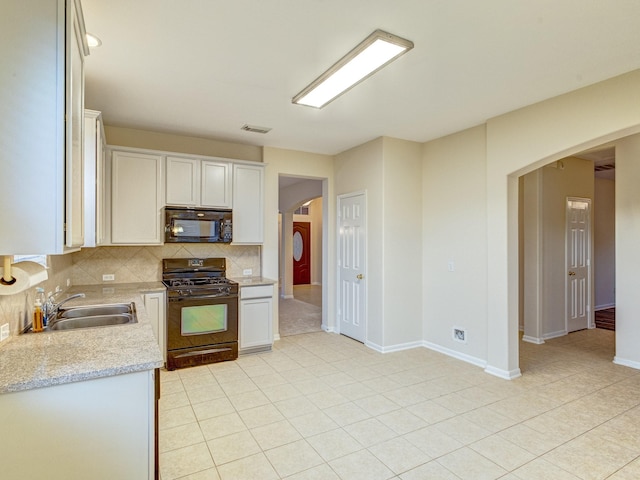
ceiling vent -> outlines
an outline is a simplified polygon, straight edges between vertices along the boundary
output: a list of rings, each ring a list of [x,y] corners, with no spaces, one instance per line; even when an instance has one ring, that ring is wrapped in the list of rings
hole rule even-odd
[[[597,171],[604,171],[611,170],[615,169],[615,164],[609,163],[607,164],[599,165],[595,165],[594,170]]]
[[[248,132],[264,134],[268,133],[271,129],[271,128],[245,124],[240,128],[243,130]]]

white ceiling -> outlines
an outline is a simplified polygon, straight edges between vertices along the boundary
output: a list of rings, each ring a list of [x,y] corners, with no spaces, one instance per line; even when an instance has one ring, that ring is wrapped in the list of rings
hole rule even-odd
[[[640,0],[625,0],[325,0],[82,0],[87,30],[101,38],[104,43],[86,59],[86,107],[102,111],[106,124],[329,154],[335,154],[383,135],[422,142],[480,124],[492,117],[608,78],[640,68]],[[321,110],[291,104],[292,97],[378,27],[413,41],[416,48]],[[243,124],[271,127],[272,131],[265,135],[241,131]]]

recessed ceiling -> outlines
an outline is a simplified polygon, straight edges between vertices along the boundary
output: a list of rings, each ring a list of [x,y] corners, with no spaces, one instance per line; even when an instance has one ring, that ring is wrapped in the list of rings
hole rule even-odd
[[[600,0],[544,0],[525,2],[506,0],[401,0],[394,2],[379,0],[280,0],[273,2],[254,0],[82,0],[86,27],[104,42],[86,58],[86,107],[102,111],[105,124],[328,154],[335,154],[383,135],[422,142],[483,123],[491,117],[640,68],[640,1],[618,0],[614,4]],[[292,105],[290,98],[377,28],[412,40],[414,49],[321,110]],[[272,130],[263,136],[241,130],[243,124],[271,126]]]

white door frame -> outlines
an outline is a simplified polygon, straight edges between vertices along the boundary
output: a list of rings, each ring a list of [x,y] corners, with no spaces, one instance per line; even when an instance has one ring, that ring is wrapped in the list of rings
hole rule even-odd
[[[366,276],[367,266],[367,258],[368,232],[367,228],[368,204],[367,190],[362,190],[338,195],[336,205],[336,243],[337,247],[336,258],[336,333],[341,334],[342,310],[343,312],[342,297],[340,292],[342,276],[341,271],[341,258],[340,247],[341,249],[342,219],[341,210],[343,200],[349,198],[362,195],[365,206],[364,244],[363,249],[365,277],[365,281],[363,298],[362,319],[364,323],[364,336],[363,343],[367,343],[367,318],[368,316],[367,311],[368,299],[367,301],[368,288]]]
[[[593,232],[592,201],[590,198],[567,196],[565,203],[565,264],[564,268],[565,272],[565,331],[569,334],[569,311],[568,304],[570,296],[570,272],[568,266],[568,253],[569,218],[569,202],[585,202],[588,206],[587,229],[586,242],[588,243],[587,248],[587,258],[586,260],[587,268],[586,281],[587,279],[586,293],[587,299],[586,303],[587,313],[587,328],[595,328],[594,315],[592,302],[593,298],[593,294],[592,290],[593,282],[592,275],[593,271],[592,267],[593,251]]]

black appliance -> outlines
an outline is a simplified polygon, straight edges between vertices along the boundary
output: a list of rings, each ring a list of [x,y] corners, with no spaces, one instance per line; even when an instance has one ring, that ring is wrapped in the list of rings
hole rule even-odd
[[[165,243],[230,243],[232,239],[232,210],[219,210],[196,208],[164,207],[165,227]]]
[[[167,329],[167,369],[171,370],[229,360],[238,358],[238,283],[226,278],[226,258],[173,258],[163,260],[162,280],[167,289],[167,311],[166,315]]]

